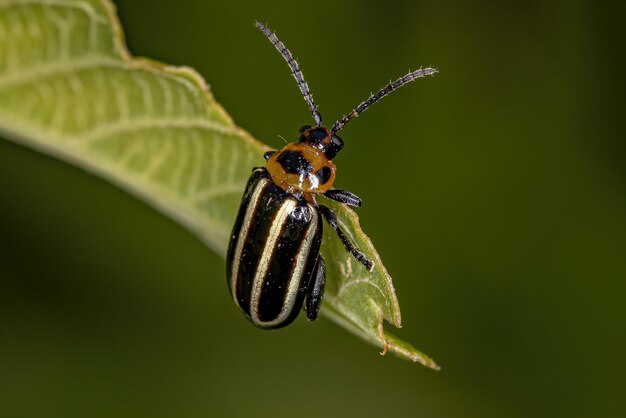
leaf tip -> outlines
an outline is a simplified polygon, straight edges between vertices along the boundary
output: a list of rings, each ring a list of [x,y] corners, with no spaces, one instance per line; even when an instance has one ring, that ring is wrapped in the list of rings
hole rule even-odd
[[[381,343],[382,347],[381,355],[386,355],[389,351],[393,352],[398,356],[413,361],[438,372],[441,368],[432,358],[417,350],[409,344],[400,340],[384,331],[384,323],[383,318],[381,318],[377,329],[379,341]]]

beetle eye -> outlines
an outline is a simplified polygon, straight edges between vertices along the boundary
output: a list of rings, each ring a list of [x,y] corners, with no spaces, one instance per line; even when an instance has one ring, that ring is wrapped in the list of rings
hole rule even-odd
[[[300,134],[299,138],[299,142],[306,142],[307,139],[304,133],[312,127],[309,125],[303,125],[299,130]]]
[[[330,143],[326,146],[325,151],[325,153],[326,157],[332,160],[343,147],[343,141],[339,136],[335,135],[332,135]]]

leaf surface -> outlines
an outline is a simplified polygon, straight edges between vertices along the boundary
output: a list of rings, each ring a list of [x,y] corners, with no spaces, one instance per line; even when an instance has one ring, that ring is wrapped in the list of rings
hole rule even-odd
[[[203,79],[191,68],[169,66],[145,59],[131,57],[124,44],[121,27],[112,4],[104,0],[0,0],[0,136],[33,148],[94,173],[128,191],[182,224],[223,257],[245,184],[252,167],[264,165],[263,152],[269,149],[237,126],[215,100]],[[421,353],[382,330],[383,319],[400,327],[400,311],[391,280],[371,243],[361,230],[355,213],[343,205],[330,202],[345,230],[367,256],[376,262],[375,270],[368,272],[351,258],[334,235],[326,231],[323,250],[328,267],[327,290],[322,313],[363,338],[399,355],[435,368],[435,364]]]

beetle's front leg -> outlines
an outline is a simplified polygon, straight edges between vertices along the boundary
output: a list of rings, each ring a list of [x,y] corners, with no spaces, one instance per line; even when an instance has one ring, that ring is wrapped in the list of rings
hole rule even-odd
[[[324,196],[328,198],[348,205],[352,207],[361,207],[361,199],[353,193],[346,190],[334,189],[330,189],[324,193]]]
[[[316,320],[323,297],[325,282],[325,264],[323,256],[320,254],[318,257],[311,281],[309,285],[309,289],[307,295],[305,308],[307,313],[307,318],[312,321]]]
[[[370,260],[361,252],[354,246],[343,232],[339,226],[337,220],[336,216],[332,210],[326,206],[320,205],[319,207],[322,214],[331,228],[333,229],[340,239],[346,250],[350,252],[358,262],[360,262],[368,271],[372,270],[374,266],[374,262]]]

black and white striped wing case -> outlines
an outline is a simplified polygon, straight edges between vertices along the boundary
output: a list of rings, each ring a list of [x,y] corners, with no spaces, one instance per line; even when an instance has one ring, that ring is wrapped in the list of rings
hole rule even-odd
[[[269,175],[263,167],[254,170],[247,184],[231,237],[227,258],[227,278],[232,296],[236,303],[256,326],[263,328],[278,328],[287,325],[293,321],[299,313],[310,285],[317,260],[322,237],[322,221],[317,207],[282,190],[269,179]]]

